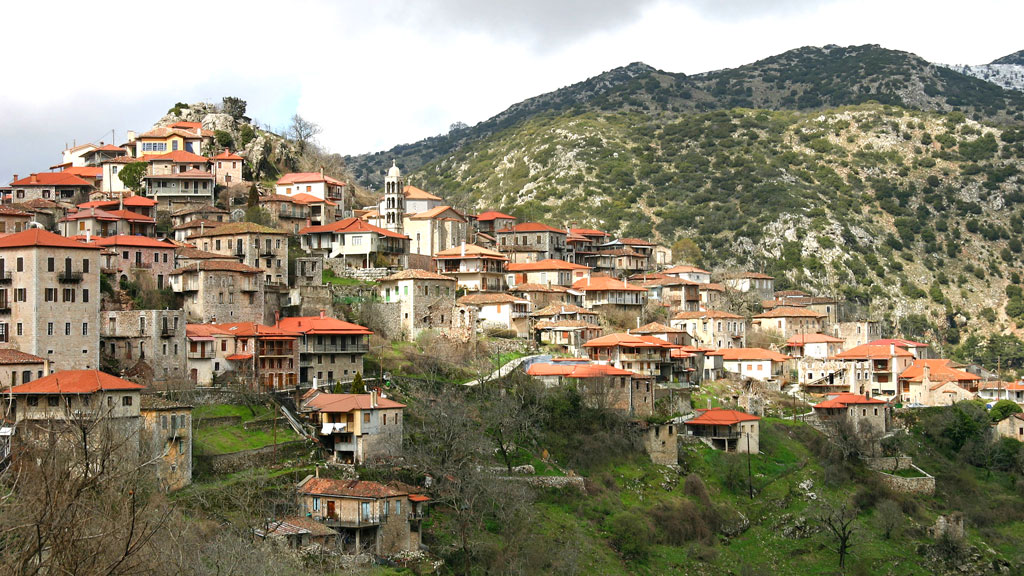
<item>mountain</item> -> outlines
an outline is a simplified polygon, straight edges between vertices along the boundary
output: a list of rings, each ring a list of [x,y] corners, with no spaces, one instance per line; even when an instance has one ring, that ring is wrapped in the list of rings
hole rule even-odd
[[[1010,54],[992,61],[990,64],[997,65],[1024,65],[1024,50],[1022,50],[1017,52]]]
[[[517,104],[479,124],[381,152],[346,157],[346,164],[359,183],[378,188],[393,158],[408,170],[414,170],[474,141],[537,116],[592,112],[639,112],[647,116],[672,118],[681,114],[739,107],[775,110],[811,110],[874,101],[916,109],[940,111],[960,110],[973,117],[999,122],[1024,119],[1024,95],[1008,91],[984,81],[930,63],[913,54],[867,45],[846,47],[833,46],[800,48],[744,66],[690,76],[658,70],[642,63],[634,63]]]

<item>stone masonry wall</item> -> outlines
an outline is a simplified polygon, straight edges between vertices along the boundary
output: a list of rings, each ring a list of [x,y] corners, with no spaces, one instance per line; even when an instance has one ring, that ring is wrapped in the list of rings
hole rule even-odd
[[[215,474],[226,474],[249,468],[272,464],[275,459],[275,446],[271,445],[256,449],[218,455],[198,455],[194,458]],[[304,439],[276,445],[277,459],[285,460],[304,451],[308,447]]]
[[[886,472],[894,470],[905,470],[913,468],[913,462],[911,457],[907,456],[900,456],[898,457],[886,457],[864,458],[862,460],[867,468],[874,470]]]
[[[653,424],[643,432],[643,442],[646,452],[650,455],[652,462],[659,465],[670,466],[678,464],[677,424],[665,424],[657,425]]]

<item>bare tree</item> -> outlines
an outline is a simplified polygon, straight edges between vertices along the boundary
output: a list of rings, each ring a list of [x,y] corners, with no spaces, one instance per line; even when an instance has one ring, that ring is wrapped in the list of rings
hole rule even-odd
[[[482,390],[486,396],[483,411],[483,419],[486,425],[485,432],[494,443],[509,473],[512,473],[512,456],[520,444],[531,439],[540,415],[537,384],[533,379],[514,372],[497,385],[485,385]]]
[[[289,135],[299,144],[299,151],[302,155],[306,152],[307,148],[314,140],[316,136],[322,132],[322,128],[317,124],[311,121],[305,119],[298,114],[294,114],[291,119],[291,123],[289,129]]]
[[[832,544],[828,546],[838,554],[839,568],[844,570],[846,558],[853,546],[852,539],[857,527],[855,523],[859,511],[850,503],[845,501],[839,502],[823,501],[816,515],[816,519],[819,524],[832,538]]]

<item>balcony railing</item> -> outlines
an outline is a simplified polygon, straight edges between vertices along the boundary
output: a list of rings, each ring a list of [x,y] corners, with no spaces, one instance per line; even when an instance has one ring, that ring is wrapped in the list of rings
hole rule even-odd
[[[727,431],[727,432],[695,429],[692,433],[692,436],[716,439],[737,439],[741,437],[741,433],[736,431]]]
[[[6,271],[0,273],[0,284],[9,284],[13,281],[13,276],[12,272]]]
[[[259,290],[258,286],[253,283],[242,283],[240,286],[240,290],[243,292],[255,292]]]
[[[0,300],[0,314],[6,315],[11,313],[10,301],[6,300]]]
[[[275,254],[274,250],[270,247],[264,246],[259,249],[259,253],[260,257],[273,257]]]
[[[308,353],[369,353],[369,344],[364,342],[360,342],[355,344],[338,344],[334,345],[326,344],[319,345],[315,344],[309,344],[303,352]]]
[[[82,281],[83,277],[83,273],[79,271],[63,271],[58,274],[58,281],[61,283],[78,283]]]
[[[356,528],[363,527],[376,526],[381,523],[381,516],[371,516],[367,518],[358,518],[358,519],[344,518],[346,519],[325,517],[320,520],[330,527]],[[316,518],[315,513],[313,518]]]
[[[161,337],[166,338],[174,336],[177,330],[172,326],[163,326],[161,329]]]
[[[212,350],[210,351],[187,351],[187,359],[211,359],[215,356]]]

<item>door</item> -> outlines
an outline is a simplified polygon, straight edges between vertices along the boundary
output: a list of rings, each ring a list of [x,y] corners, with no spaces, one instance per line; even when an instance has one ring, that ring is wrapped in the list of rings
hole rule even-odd
[[[335,518],[335,501],[331,500],[327,500],[327,517],[332,519]]]

